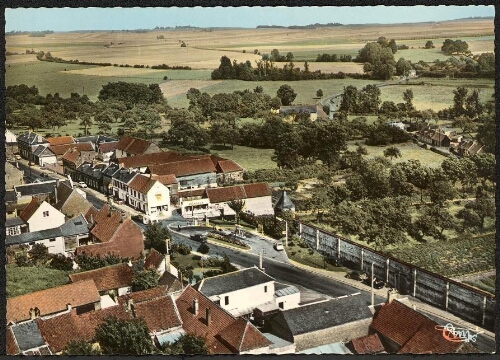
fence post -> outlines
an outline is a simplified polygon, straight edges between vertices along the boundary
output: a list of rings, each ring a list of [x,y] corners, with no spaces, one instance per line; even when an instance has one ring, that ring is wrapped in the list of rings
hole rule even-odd
[[[363,268],[364,254],[364,250],[365,249],[361,248],[360,261],[360,269],[362,272]]]
[[[416,287],[417,283],[416,279],[417,275],[417,270],[415,267],[413,270],[413,297],[417,296],[416,295]]]
[[[482,321],[481,323],[483,327],[485,323],[486,314],[486,310],[487,298],[485,295],[483,299],[482,310]]]
[[[449,283],[447,280],[446,284],[445,299],[445,311],[448,311],[449,294]]]
[[[337,237],[337,258],[340,259],[340,253],[341,251],[340,252],[341,248],[340,250],[341,245],[341,241],[339,237]]]
[[[389,283],[389,264],[390,260],[391,259],[387,258],[386,263],[386,283]]]
[[[316,233],[316,250],[320,249],[319,248],[319,231],[317,228]]]
[[[299,235],[302,240],[302,223],[299,222]]]

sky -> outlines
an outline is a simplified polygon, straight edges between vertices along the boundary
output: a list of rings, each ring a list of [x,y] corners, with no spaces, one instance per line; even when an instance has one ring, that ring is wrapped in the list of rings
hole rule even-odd
[[[51,30],[56,31],[150,29],[157,27],[193,26],[198,27],[238,27],[253,28],[259,25],[277,25],[284,26],[323,23],[359,24],[372,23],[403,23],[452,20],[461,18],[495,16],[494,6],[407,6],[333,7],[223,7],[205,8],[201,7],[185,8],[31,8],[5,9],[6,31],[34,31]]]

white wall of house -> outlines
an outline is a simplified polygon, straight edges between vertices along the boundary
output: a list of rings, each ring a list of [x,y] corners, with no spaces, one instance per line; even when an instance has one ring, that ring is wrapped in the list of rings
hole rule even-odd
[[[44,201],[35,212],[28,221],[29,227],[29,231],[32,232],[49,229],[57,228],[65,223],[65,215],[48,203]]]
[[[293,294],[277,297],[275,299],[276,305],[282,309],[283,310],[287,310],[299,307],[300,299],[300,292],[298,292]]]
[[[17,143],[17,139],[16,135],[9,130],[6,130],[5,135],[5,139],[6,143]]]
[[[245,203],[244,212],[250,212],[256,215],[265,215],[274,214],[274,210],[272,204],[272,200],[271,196],[266,196],[262,197],[258,197],[254,198],[244,199]],[[235,212],[225,203],[216,203],[210,205],[211,210],[218,212],[221,207],[224,209],[224,215],[235,215]]]
[[[112,179],[113,190],[113,194],[117,195],[118,199],[123,200],[125,201],[127,197],[128,191],[128,185],[116,179]]]
[[[122,288],[118,288],[118,296],[120,296],[128,294],[132,292],[132,291],[131,287],[120,287]]]
[[[181,208],[181,212],[182,216],[189,217],[193,216],[196,217],[202,217],[206,215],[210,210],[210,204],[209,199],[197,199],[193,200],[180,201]]]
[[[64,237],[60,236],[55,238],[36,241],[35,244],[41,244],[47,247],[49,255],[50,254],[61,254],[66,255],[65,252],[65,246]],[[30,242],[30,249],[31,249],[33,245],[32,246]]]
[[[258,306],[267,302],[274,301],[274,281],[270,281],[265,283],[231,292],[217,295],[209,298],[212,300],[220,299],[220,307],[229,312],[238,312],[245,309],[254,308],[258,307]]]
[[[57,159],[55,155],[53,156],[48,156],[40,157],[39,160],[39,164],[40,166],[44,166],[47,164],[57,164]]]
[[[146,198],[146,204],[145,202],[146,209],[145,213],[150,216],[151,219],[156,219],[159,217],[167,217],[171,216],[172,210],[170,204],[170,193],[169,188],[157,181],[155,183],[148,192],[145,196]]]

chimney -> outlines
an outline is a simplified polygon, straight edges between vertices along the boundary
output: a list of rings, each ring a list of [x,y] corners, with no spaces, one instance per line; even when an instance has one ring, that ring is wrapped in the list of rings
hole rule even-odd
[[[94,223],[94,218],[92,213],[90,216],[90,225],[93,225]]]
[[[112,215],[112,210],[111,206],[108,205],[108,217],[111,217]]]
[[[35,310],[32,308],[31,307],[29,311],[30,319],[33,320],[36,318],[35,314]]]
[[[127,264],[129,267],[133,267],[133,264],[130,258]]]
[[[67,307],[67,311],[70,312],[71,312],[72,308],[71,304],[69,303],[65,306]]]
[[[194,316],[197,316],[198,314],[199,307],[198,300],[199,299],[195,298],[193,300],[193,306],[192,304],[193,312]]]
[[[134,309],[134,303],[133,299],[129,298],[128,297],[126,302],[127,310],[128,311],[133,311]]]
[[[208,327],[211,323],[211,315],[210,308],[206,308],[206,323]]]
[[[58,202],[58,192],[57,188],[58,186],[58,182],[57,180],[56,185],[54,190],[55,194],[55,204],[59,203]]]
[[[391,303],[393,300],[397,298],[398,293],[396,289],[390,288],[387,293],[387,303]]]

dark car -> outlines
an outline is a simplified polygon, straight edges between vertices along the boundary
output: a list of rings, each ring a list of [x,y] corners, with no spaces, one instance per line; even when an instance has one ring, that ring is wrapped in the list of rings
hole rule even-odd
[[[385,282],[381,280],[374,277],[373,286],[376,289],[380,289],[384,287],[385,286]],[[371,286],[371,276],[369,276],[362,282],[369,286]]]
[[[189,236],[193,240],[198,241],[203,243],[207,241],[207,237],[203,234],[197,233]]]
[[[359,281],[363,281],[366,279],[366,275],[364,272],[360,271],[352,270],[354,271],[351,271],[346,274],[346,278],[347,278]]]
[[[48,173],[42,172],[40,175],[40,176],[45,178],[49,177]]]

